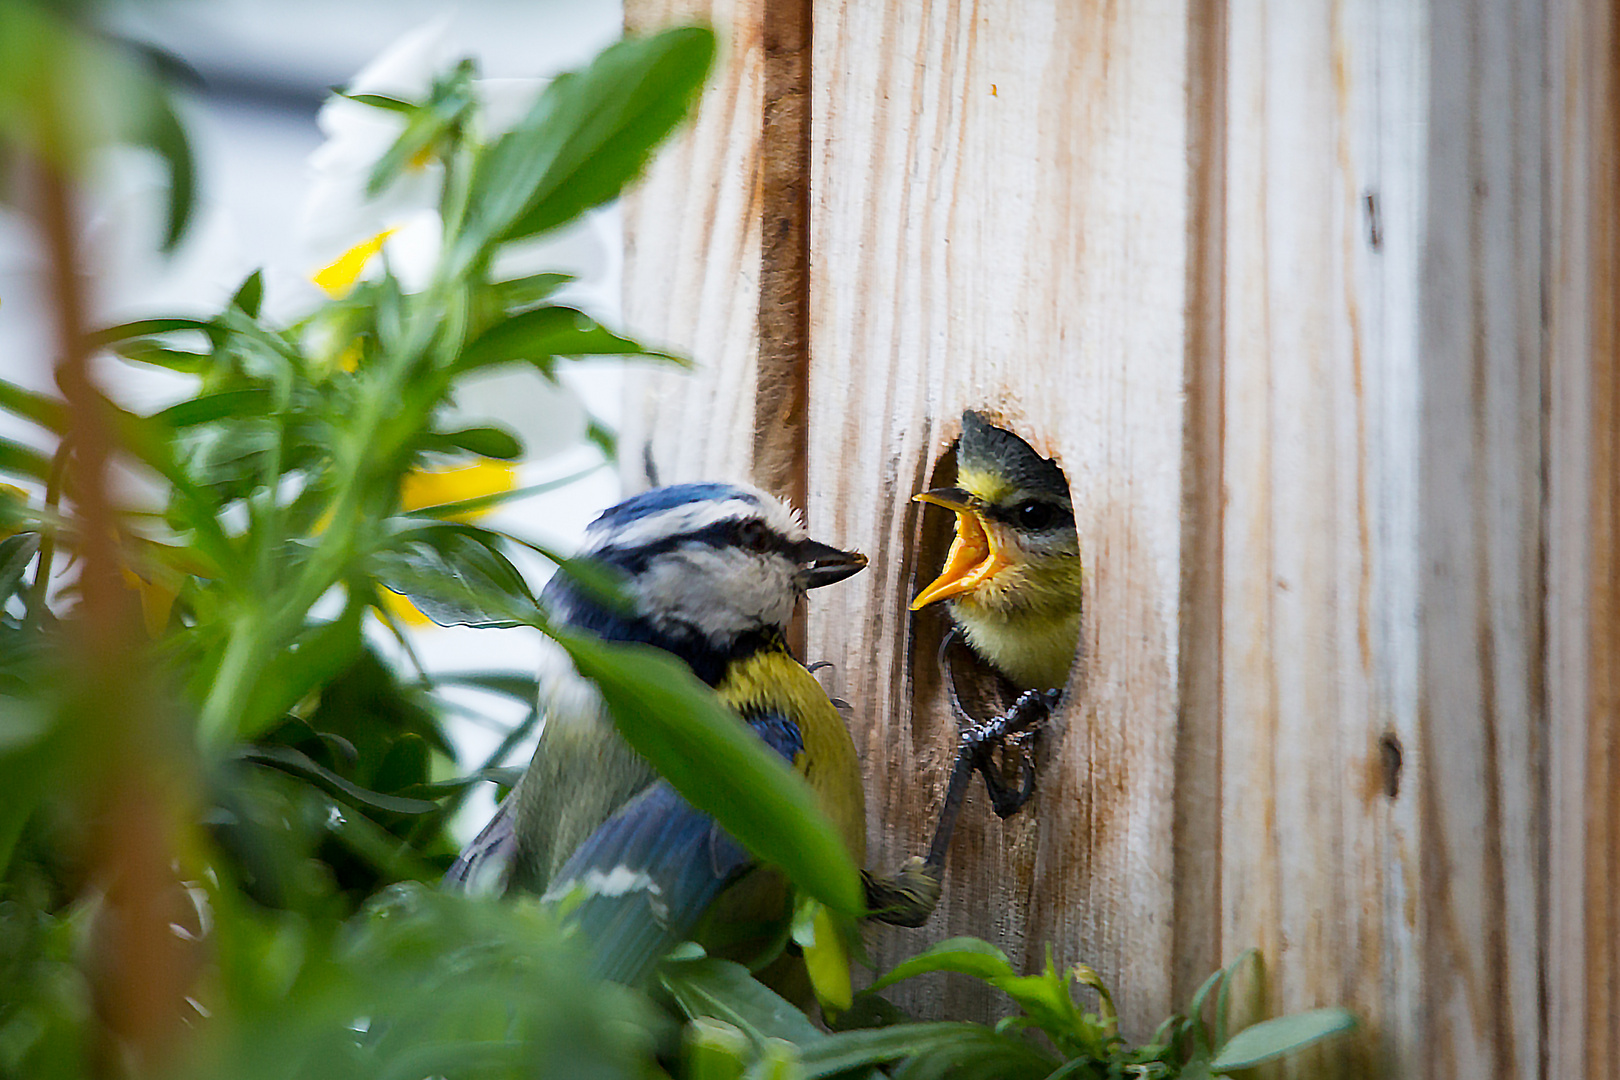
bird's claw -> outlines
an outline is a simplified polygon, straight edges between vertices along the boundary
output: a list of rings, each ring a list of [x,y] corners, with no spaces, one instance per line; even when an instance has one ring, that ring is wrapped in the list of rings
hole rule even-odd
[[[863,871],[862,875],[869,909],[872,917],[888,924],[914,928],[923,925],[938,904],[942,888],[942,866],[937,866],[920,857],[910,857],[902,863],[898,872],[891,877],[882,877]]]
[[[984,722],[971,724],[961,732],[961,753],[970,756],[974,767],[984,779],[993,810],[1004,820],[1019,811],[1034,794],[1035,768],[1029,754],[1025,752],[1019,754],[1019,780],[1016,786],[1008,784],[994,759],[996,748],[1023,748],[1039,725],[1049,718],[1061,698],[1061,690],[1031,691],[1022,694],[1007,712]]]

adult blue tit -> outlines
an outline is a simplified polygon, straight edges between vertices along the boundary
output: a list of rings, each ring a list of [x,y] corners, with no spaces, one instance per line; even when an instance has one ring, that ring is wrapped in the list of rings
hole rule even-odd
[[[865,556],[812,540],[790,507],[759,490],[726,484],[688,484],[655,489],[610,508],[588,528],[583,554],[623,573],[629,611],[609,610],[559,575],[542,597],[553,620],[612,640],[653,644],[679,657],[768,744],[805,775],[858,866],[864,861],[864,801],[858,762],[847,728],[818,682],[788,651],[784,631],[805,591],[842,580],[866,566]],[[598,974],[628,982],[638,980],[670,945],[682,938],[725,889],[746,875],[755,862],[743,847],[661,780],[619,737],[593,684],[579,676],[560,649],[553,650],[542,676],[543,727],[530,767],[492,820],[446,876],[452,887],[517,888],[576,903],[572,916],[589,940]]]
[[[913,498],[956,512],[956,535],[941,573],[912,600],[912,611],[943,600],[972,650],[1022,691],[1062,688],[1077,652],[1082,612],[1082,570],[1075,520],[1066,478],[1054,460],[1043,458],[1018,435],[993,425],[972,410],[963,412],[956,485],[920,493]]]
[[[1021,808],[1033,792],[1034,768],[1028,757],[1020,757],[1021,785],[1010,788],[990,760],[993,751],[1044,720],[1059,697],[1077,652],[1082,612],[1082,571],[1077,532],[1066,478],[1055,461],[1040,456],[1026,441],[970,410],[963,413],[955,486],[918,493],[913,499],[955,511],[955,536],[941,572],[910,604],[914,611],[944,600],[955,628],[972,652],[1022,694],[1012,709],[986,722],[968,723],[944,807],[934,855],[949,838],[949,821],[964,794],[967,779],[975,768],[985,779],[995,811],[1004,818]],[[954,672],[947,671],[947,684],[958,710]]]

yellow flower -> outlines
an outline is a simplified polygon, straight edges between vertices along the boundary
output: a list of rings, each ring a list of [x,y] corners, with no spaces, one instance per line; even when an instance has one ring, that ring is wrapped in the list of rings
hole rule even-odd
[[[512,490],[515,485],[516,467],[506,462],[485,460],[466,466],[441,469],[417,469],[407,474],[402,480],[400,497],[402,510],[411,511],[484,497]],[[446,520],[465,522],[476,520],[489,512],[486,507],[449,515]]]
[[[398,231],[398,227],[389,227],[345,250],[335,261],[314,273],[311,280],[331,297],[335,299],[346,295],[358,280],[366,265],[382,248],[387,239]]]
[[[512,490],[515,485],[516,468],[508,462],[482,461],[463,467],[413,470],[401,480],[401,510],[410,511],[474,499]],[[405,625],[421,627],[436,625],[403,595],[385,589],[380,591],[381,604],[389,613]],[[469,522],[489,514],[490,508],[477,508],[446,516],[445,520]]]

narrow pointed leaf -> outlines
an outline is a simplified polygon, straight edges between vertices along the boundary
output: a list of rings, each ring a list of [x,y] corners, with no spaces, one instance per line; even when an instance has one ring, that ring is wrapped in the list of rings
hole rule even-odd
[[[838,911],[853,915],[862,912],[864,896],[859,876],[840,837],[818,806],[809,786],[674,656],[646,645],[613,643],[552,627],[549,632],[568,651],[580,672],[597,684],[623,737],[696,808],[712,815],[734,837],[762,860],[780,867],[796,885]]]
[[[924,973],[942,971],[965,974],[986,980],[1004,977],[1016,977],[1017,973],[1003,951],[980,939],[969,937],[958,937],[941,942],[904,961],[872,984],[868,991],[877,991],[901,981]]]
[[[1233,1036],[1217,1053],[1210,1066],[1214,1073],[1246,1068],[1289,1054],[1324,1039],[1350,1032],[1357,1027],[1357,1019],[1348,1009],[1332,1007],[1284,1016],[1252,1025]]]
[[[609,355],[645,355],[675,360],[670,356],[647,349],[633,340],[614,334],[582,312],[569,307],[545,306],[520,313],[497,322],[466,347],[456,364],[457,372],[465,372],[499,364],[522,361],[538,364],[557,356]]]

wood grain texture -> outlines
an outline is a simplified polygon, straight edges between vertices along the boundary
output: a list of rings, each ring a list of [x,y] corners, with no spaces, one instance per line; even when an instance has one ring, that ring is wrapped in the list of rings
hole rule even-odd
[[[1620,642],[1620,356],[1620,314],[1613,299],[1620,288],[1620,20],[1613,4],[1551,4],[1548,68],[1553,74],[1548,112],[1550,213],[1548,517],[1548,661],[1550,816],[1547,957],[1548,1075],[1575,1075],[1620,1056]]]
[[[1546,796],[1542,597],[1541,135],[1542,15],[1537,4],[1321,4],[1234,6],[1227,70],[1231,85],[1228,141],[1225,582],[1222,845],[1223,952],[1259,943],[1269,963],[1268,1008],[1289,1011],[1342,1000],[1369,1021],[1356,1055],[1331,1054],[1346,1076],[1389,1070],[1436,1076],[1536,1076],[1542,1065]],[[1329,1062],[1326,1055],[1293,1066],[1300,1074]]]
[[[1421,857],[1423,1036],[1435,1076],[1537,1076],[1541,1067],[1546,817],[1542,503],[1543,449],[1541,116],[1545,17],[1540,2],[1435,3],[1429,54],[1430,111],[1419,339],[1419,682]]]
[[[764,12],[765,75],[761,147],[761,272],[759,302],[759,352],[757,366],[752,470],[756,483],[800,507],[806,506],[808,477],[809,293],[808,208],[809,204],[811,0],[771,0]]]
[[[1387,1045],[1412,1018],[1416,913],[1401,900],[1417,878],[1415,660],[1416,269],[1420,244],[1422,98],[1409,92],[1421,65],[1423,24],[1401,23],[1393,5],[1233,4],[1227,52],[1224,587],[1221,638],[1221,955],[1257,945],[1267,962],[1266,1013],[1345,1002],[1366,1019],[1376,1036],[1297,1063],[1294,1070],[1374,1076],[1391,1063]],[[1384,746],[1400,748],[1401,775],[1386,775]],[[1375,250],[1368,196],[1381,221]]]
[[[1110,980],[1130,1031],[1147,1031],[1171,1009],[1175,782],[1188,215],[1187,12],[1181,3],[907,4],[827,0],[814,7],[810,519],[873,554],[871,569],[811,607],[809,656],[834,660],[869,776],[869,848],[873,862],[889,866],[925,848],[957,735],[933,670],[940,612],[909,616],[905,604],[937,567],[915,561],[920,526],[946,527],[907,500],[928,481],[968,405],[997,412],[1039,448],[1057,455],[1071,480],[1088,580],[1083,672],[1074,679],[1063,740],[1033,805],[1005,825],[990,814],[979,790],[970,799],[950,858],[942,907],[924,929],[880,934],[873,952],[880,967],[937,938],[965,932],[993,939],[1025,966],[1038,966],[1050,941],[1060,964],[1087,960]],[[895,999],[924,1015],[983,1016],[1006,1008],[978,983],[941,977],[897,987]]]
[[[627,493],[648,487],[647,460],[662,483],[699,479],[749,480],[752,475],[761,285],[760,143],[763,126],[765,67],[763,0],[637,0],[626,5],[627,30],[645,32],[681,23],[706,22],[718,28],[720,55],[693,122],[660,150],[646,176],[623,201],[625,236],[624,319],[632,334],[694,360],[695,373],[659,369],[630,381],[621,436],[621,464]]]

